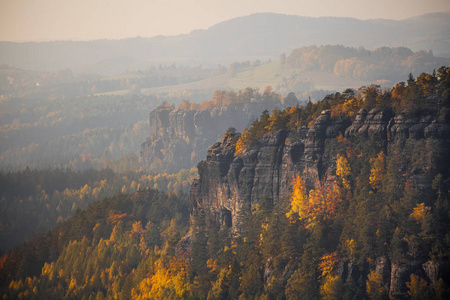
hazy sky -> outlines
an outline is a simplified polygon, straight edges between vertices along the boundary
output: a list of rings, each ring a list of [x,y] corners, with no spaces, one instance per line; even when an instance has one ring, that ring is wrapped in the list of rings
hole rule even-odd
[[[431,12],[450,11],[450,0],[0,0],[0,41],[59,40],[66,40],[70,39],[87,40],[104,38],[111,39],[140,36],[147,37],[158,35],[175,35],[189,32],[195,29],[205,29],[219,22],[236,17],[259,12],[272,12],[314,17],[325,16],[331,16],[352,17],[360,19],[372,19],[376,18],[395,19],[402,19]]]

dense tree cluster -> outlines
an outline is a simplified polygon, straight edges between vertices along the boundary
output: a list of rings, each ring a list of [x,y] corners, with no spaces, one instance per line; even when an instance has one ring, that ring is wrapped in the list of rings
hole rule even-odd
[[[283,104],[288,102],[292,104],[298,101],[295,95],[284,98],[279,94],[273,91],[272,86],[267,86],[262,93],[257,89],[251,88],[249,87],[243,90],[236,92],[232,90],[216,90],[212,96],[211,100],[202,102],[200,104],[192,103],[188,100],[183,100],[177,109],[190,110],[197,110],[212,109],[216,107],[229,106],[238,104],[255,102],[270,103],[276,103]]]
[[[430,71],[446,62],[445,60],[434,57],[431,51],[426,52],[422,51],[414,52],[407,48],[403,47],[392,48],[386,47],[379,48],[373,51],[364,49],[363,47],[355,48],[337,45],[335,46],[328,45],[324,46],[312,46],[300,48],[295,50],[285,59],[285,63],[289,66],[299,68],[303,71],[315,71],[319,70],[323,71],[332,72],[336,75],[355,79],[376,81],[374,80],[395,80],[405,74],[419,70],[426,70]]]
[[[360,135],[349,141],[341,135],[328,146],[327,155],[335,156],[335,171],[308,189],[300,173],[292,182],[292,194],[288,200],[273,204],[270,199],[262,199],[250,212],[243,208],[237,233],[227,239],[221,237],[221,231],[200,219],[192,250],[192,266],[196,270],[194,282],[198,281],[204,293],[198,294],[198,298],[221,299],[249,298],[262,299],[385,299],[391,297],[418,299],[444,299],[449,296],[448,279],[438,278],[432,282],[418,271],[408,277],[403,294],[392,294],[379,270],[379,258],[385,259],[393,265],[408,261],[424,261],[441,262],[449,259],[450,233],[448,226],[450,222],[448,157],[434,138],[418,140],[407,139],[404,144],[394,144],[388,148],[375,135],[368,139]],[[448,123],[448,80],[449,68],[440,68],[436,74],[422,74],[416,79],[410,78],[407,84],[398,84],[405,89],[395,97],[399,91],[381,91],[378,86],[362,87],[357,95],[351,91],[329,96],[320,103],[308,105],[317,113],[324,109],[331,109],[333,118],[344,120],[352,118],[359,109],[387,108],[411,118],[431,116],[441,123]],[[270,116],[267,111],[242,134],[236,146],[236,154],[240,156],[247,147],[257,147],[259,139],[267,133],[279,130],[296,130],[309,122],[301,116],[302,108],[298,107],[274,112]],[[347,112],[341,110],[348,103],[359,104]],[[216,249],[217,241],[226,241]]]
[[[107,298],[130,299],[132,295],[136,298],[148,299],[149,295],[159,295],[161,299],[184,295],[183,286],[188,284],[183,274],[188,268],[188,260],[182,256],[175,257],[175,244],[186,231],[189,218],[189,204],[186,196],[170,195],[151,189],[146,191],[140,191],[128,196],[120,195],[97,202],[84,211],[78,211],[70,220],[59,225],[48,234],[38,236],[9,254],[3,255],[0,262],[1,288],[2,297],[6,299],[40,299]],[[147,280],[151,273],[152,279]]]
[[[115,172],[111,169],[90,169],[78,172],[58,169],[36,170],[27,169],[21,172],[7,173],[0,173],[0,250],[8,250],[28,239],[31,235],[49,230],[57,224],[69,218],[80,209],[84,209],[90,204],[106,197],[111,197],[119,193],[132,193],[149,188],[155,188],[173,194],[189,193],[190,184],[197,175],[196,167],[190,170],[184,169],[175,174],[149,174],[134,171],[128,172]]]

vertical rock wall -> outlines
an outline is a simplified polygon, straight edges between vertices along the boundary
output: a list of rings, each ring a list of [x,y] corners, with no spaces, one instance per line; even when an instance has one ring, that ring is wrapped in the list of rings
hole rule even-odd
[[[318,180],[325,180],[334,174],[336,169],[333,149],[336,145],[337,137],[341,134],[350,140],[356,138],[369,140],[375,136],[388,153],[393,145],[405,145],[408,139],[413,142],[425,138],[433,138],[437,146],[443,149],[441,159],[443,163],[436,167],[448,171],[450,131],[450,126],[427,117],[415,120],[406,118],[401,115],[394,115],[391,110],[375,109],[368,112],[364,110],[359,111],[353,123],[348,123],[332,120],[329,111],[323,111],[311,127],[293,131],[282,130],[263,136],[252,146],[244,150],[242,157],[236,157],[234,153],[239,134],[231,133],[224,136],[221,142],[217,142],[208,148],[206,159],[198,164],[199,177],[192,183],[191,194],[194,215],[201,209],[215,217],[218,222],[235,230],[240,209],[249,209],[260,201],[262,196],[276,202],[291,194],[291,179],[300,172],[307,185],[311,189]],[[435,263],[426,261],[406,262],[390,262],[387,258],[383,257],[376,260],[376,272],[380,273],[393,296],[406,292],[406,283],[413,272],[420,272],[432,282],[442,277],[446,280],[450,280],[448,263],[444,262]],[[425,188],[430,187],[430,180],[425,180],[418,173],[413,179]],[[351,268],[351,263],[343,269],[348,273]]]

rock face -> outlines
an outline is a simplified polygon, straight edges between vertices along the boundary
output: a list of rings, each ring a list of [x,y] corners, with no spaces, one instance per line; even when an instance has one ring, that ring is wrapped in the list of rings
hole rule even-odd
[[[222,107],[197,111],[191,110],[186,110],[163,107],[159,107],[151,112],[149,116],[150,126],[150,137],[141,145],[140,156],[140,162],[142,166],[159,171],[176,172],[181,169],[190,168],[203,158],[209,146],[220,139],[224,131],[231,127],[241,130],[247,126],[251,121],[259,117],[262,111],[266,109],[269,111],[276,107],[281,108],[280,103],[272,103],[250,102],[243,104],[237,104],[232,106]]]
[[[208,148],[207,159],[198,163],[199,177],[193,183],[191,190],[191,198],[195,207],[205,209],[218,216],[224,213],[231,214],[231,225],[234,226],[240,207],[250,207],[258,202],[261,197],[270,198],[275,202],[290,194],[290,182],[300,171],[308,187],[312,188],[318,180],[325,179],[325,175],[331,176],[336,167],[332,149],[336,144],[337,137],[341,134],[347,138],[363,138],[368,140],[374,136],[389,153],[390,146],[399,143],[404,144],[408,138],[419,139],[426,137],[433,137],[444,149],[448,148],[447,142],[450,137],[450,124],[441,124],[431,118],[425,118],[418,120],[407,119],[401,115],[394,115],[390,110],[374,109],[368,112],[363,109],[358,112],[353,124],[332,120],[329,111],[323,111],[312,127],[293,131],[282,130],[265,136],[259,139],[257,144],[245,150],[242,157],[234,157],[235,145],[239,134],[231,133],[223,136],[222,142],[217,142]]]
[[[293,131],[283,130],[261,137],[256,144],[244,150],[242,157],[235,156],[234,153],[239,134],[231,133],[224,135],[222,142],[217,142],[208,148],[207,158],[198,164],[199,177],[191,185],[191,198],[193,205],[193,214],[202,210],[213,216],[223,226],[235,229],[240,209],[249,209],[258,202],[262,197],[269,198],[275,203],[291,193],[290,183],[293,177],[301,173],[308,187],[312,188],[317,181],[331,179],[336,170],[334,149],[337,144],[337,137],[342,134],[346,138],[352,139],[356,138],[370,140],[374,135],[389,154],[392,145],[400,143],[404,145],[408,139],[417,140],[427,137],[432,137],[440,147],[444,148],[444,161],[449,162],[449,152],[450,126],[436,121],[431,118],[409,119],[401,115],[394,115],[391,110],[374,109],[368,112],[364,110],[359,111],[353,123],[332,120],[329,111],[323,111],[312,127]],[[422,261],[407,264],[393,263],[383,256],[377,260],[376,272],[381,274],[392,295],[404,292],[410,275],[419,270],[427,275],[432,281],[449,274],[443,274],[443,263],[438,264]],[[447,163],[440,168],[449,168]]]
[[[304,128],[298,131],[279,131],[261,138],[257,145],[246,150],[242,158],[234,156],[235,146],[238,137],[235,133],[226,135],[221,142],[216,143],[209,147],[206,161],[198,163],[199,178],[193,182],[191,190],[191,197],[194,207],[200,209],[205,209],[215,215],[221,221],[224,215],[231,215],[231,222],[227,222],[226,225],[234,228],[239,211],[243,207],[251,208],[254,204],[258,203],[261,197],[269,198],[276,202],[290,193],[290,184],[292,179],[298,172],[302,173],[307,184],[311,187],[327,172],[328,168],[333,168],[332,162],[333,158],[324,155],[325,149],[339,134],[344,133],[348,124],[332,121],[329,112],[324,110],[310,129]]]

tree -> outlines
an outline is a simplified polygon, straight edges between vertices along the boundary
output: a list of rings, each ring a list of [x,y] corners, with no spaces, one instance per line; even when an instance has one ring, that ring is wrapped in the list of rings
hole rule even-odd
[[[179,109],[185,110],[189,110],[190,109],[192,104],[191,103],[189,100],[183,99],[182,102],[178,108]]]
[[[417,222],[421,224],[425,221],[426,214],[427,212],[427,208],[425,207],[425,203],[420,203],[415,205],[417,206],[415,208],[414,206],[413,213],[409,216]]]
[[[326,278],[324,277],[331,276],[332,276],[334,270],[336,266],[339,261],[339,257],[338,257],[336,252],[332,252],[334,253],[327,254],[323,256],[322,255],[321,261],[319,265],[319,269],[321,272],[321,277]]]
[[[336,163],[337,171],[336,169],[336,174],[340,179],[344,188],[348,190],[350,190],[350,185],[349,178],[351,175],[351,169],[349,164],[347,158],[338,154],[337,156]]]
[[[409,73],[407,81],[407,85],[409,86],[413,86],[415,83],[415,79],[413,75],[411,74],[413,73]]]
[[[383,283],[382,275],[373,271],[371,271],[366,282],[366,292],[370,299],[382,300],[383,299],[389,299],[387,291]]]
[[[376,158],[372,158],[370,161],[371,168],[370,173],[369,182],[373,189],[377,189],[379,188],[381,183],[384,179],[386,172],[385,164],[386,158],[386,157],[383,151],[379,152],[379,153]]]
[[[341,277],[339,276],[332,276],[330,275],[325,278],[325,282],[322,287],[321,285],[320,292],[321,298],[327,300],[342,299],[342,296],[344,288],[343,281]]]
[[[317,282],[314,277],[314,273],[309,272],[303,268],[298,268],[288,280],[286,286],[286,298],[290,300],[299,299],[315,299],[317,296]]]
[[[304,208],[307,204],[307,200],[308,200],[306,192],[306,186],[302,178],[299,173],[292,181],[291,186],[292,184],[292,191],[290,199],[290,207],[291,205],[289,212],[285,215],[289,218],[301,217],[306,217],[306,213],[304,212]]]
[[[226,92],[225,90],[215,90],[214,94],[213,95],[212,99],[216,105],[220,107],[224,105],[224,103]]]
[[[379,85],[376,85],[372,84],[368,87],[364,87],[366,86],[361,87],[359,90],[362,94],[364,98],[364,107],[367,109],[371,109],[375,107],[377,103],[377,97],[381,94],[381,90]]]
[[[415,274],[411,274],[410,279],[410,281],[406,283],[408,290],[408,295],[414,300],[426,299],[430,299],[432,295],[431,292],[430,287],[429,287],[427,282],[422,278]]]
[[[339,205],[342,199],[341,190],[335,182],[330,183],[326,182],[318,182],[313,190],[312,188],[307,195],[306,191],[306,187],[302,177],[299,175],[292,180],[292,191],[290,199],[290,211],[285,215],[289,218],[298,218],[305,223],[306,227],[313,226],[323,220],[333,220],[336,216]]]

